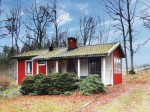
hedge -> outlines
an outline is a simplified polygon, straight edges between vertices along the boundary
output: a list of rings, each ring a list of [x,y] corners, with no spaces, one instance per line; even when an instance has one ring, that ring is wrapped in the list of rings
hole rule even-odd
[[[21,88],[20,92],[24,95],[30,94],[37,95],[46,95],[51,94],[49,95],[59,94],[63,94],[67,91],[73,91],[77,89],[78,87],[76,83],[79,81],[77,77],[77,75],[70,73],[65,73],[61,74],[57,73],[58,74],[43,75],[39,74],[34,76],[30,76],[26,78],[24,78],[23,82],[22,80]]]

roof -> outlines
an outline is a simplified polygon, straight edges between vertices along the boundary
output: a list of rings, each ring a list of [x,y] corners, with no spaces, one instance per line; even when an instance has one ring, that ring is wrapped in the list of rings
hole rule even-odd
[[[46,52],[48,51],[46,50],[33,50],[35,51],[30,51],[19,54],[15,56],[12,57],[14,58],[29,58],[37,56]]]
[[[68,51],[69,50],[65,47],[66,48],[59,48],[55,49],[52,51],[44,50],[34,51],[26,52],[22,54],[20,54],[14,57],[18,58],[21,57],[26,57],[33,56],[33,59],[40,60],[56,59],[61,58],[61,59],[64,58],[75,58],[88,57],[105,56],[110,55],[117,47],[121,48],[121,52],[122,52],[124,58],[124,53],[121,47],[120,43],[110,43],[108,44],[103,44],[91,45],[79,46],[78,48]]]

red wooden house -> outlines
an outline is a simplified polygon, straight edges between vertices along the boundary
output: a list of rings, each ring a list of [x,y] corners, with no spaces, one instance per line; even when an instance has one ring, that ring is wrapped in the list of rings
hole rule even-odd
[[[89,74],[99,74],[101,77],[104,84],[107,85],[111,84],[112,85],[121,84],[122,82],[122,58],[124,58],[124,53],[120,44],[121,43],[111,43],[105,44],[93,45],[77,46],[77,40],[74,38],[68,38],[68,47],[64,47],[55,49],[51,46],[48,50],[38,50],[26,52],[13,57],[13,58],[17,59],[17,78],[18,84],[21,84],[23,78],[28,76],[33,75],[40,73],[44,74],[59,73],[69,72],[77,74],[79,78],[83,78],[85,77]]]

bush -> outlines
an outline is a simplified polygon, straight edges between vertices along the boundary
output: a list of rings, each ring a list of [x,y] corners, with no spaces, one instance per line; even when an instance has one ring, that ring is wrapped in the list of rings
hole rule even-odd
[[[35,88],[34,89],[34,84],[36,80],[40,79],[44,76],[41,74],[37,74],[39,75],[25,77],[22,82],[20,92],[24,95],[26,95],[30,93],[33,93]]]
[[[91,74],[93,75],[88,75],[88,77],[82,80],[82,81],[78,83],[79,89],[80,89],[82,94],[87,95],[91,94],[92,93],[98,93],[105,92],[105,88],[103,83],[102,82],[100,78],[100,76],[95,74],[96,75]]]
[[[22,83],[21,88],[21,93],[25,95],[26,94],[39,95],[56,94],[63,94],[67,91],[73,91],[77,89],[77,87],[76,83],[78,80],[76,75],[70,73],[66,73],[62,74],[56,73],[58,74],[45,75],[37,75],[25,78]]]
[[[129,72],[129,74],[136,74],[136,73],[132,68]]]
[[[78,81],[77,75],[70,73],[65,73],[63,74],[58,74],[54,75],[54,82],[53,80],[54,83],[53,88],[54,86],[53,94],[62,94],[66,91],[73,91],[77,89],[76,81],[77,83]]]
[[[10,86],[10,82],[11,82],[9,78],[5,76],[0,76],[0,91],[4,91],[5,90]]]
[[[53,78],[53,76],[51,75],[47,76],[45,76],[40,79],[37,79],[34,84],[34,94],[37,95],[35,94],[40,95],[45,95],[49,94],[49,92],[53,87],[53,82],[52,84]]]

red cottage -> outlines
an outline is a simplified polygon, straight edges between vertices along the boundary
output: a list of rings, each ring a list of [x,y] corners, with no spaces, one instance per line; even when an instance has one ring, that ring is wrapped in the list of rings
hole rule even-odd
[[[79,78],[84,78],[89,74],[97,74],[101,77],[104,84],[107,85],[112,85],[121,84],[122,82],[122,58],[124,58],[124,53],[120,44],[121,43],[112,43],[93,45],[77,46],[77,39],[70,37],[72,38],[68,38],[68,47],[56,48],[56,49],[51,46],[48,50],[38,50],[26,52],[20,54],[13,57],[15,59],[17,59],[17,78],[18,84],[21,84],[23,78],[28,76],[33,75],[40,73],[47,75],[47,74],[56,73],[62,73],[69,72],[77,74]]]

